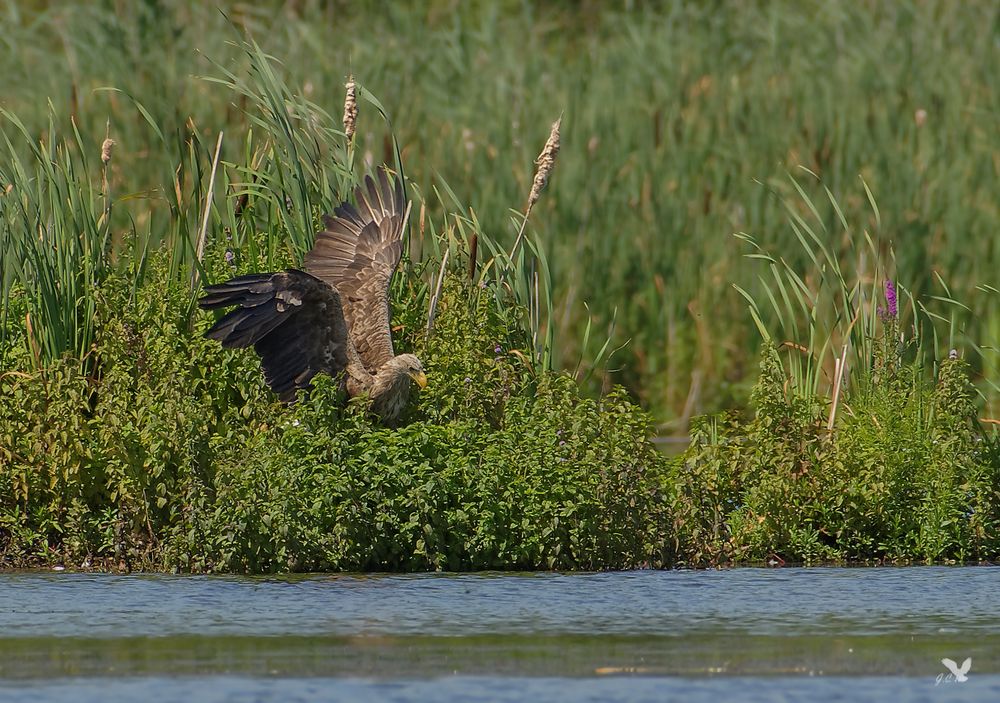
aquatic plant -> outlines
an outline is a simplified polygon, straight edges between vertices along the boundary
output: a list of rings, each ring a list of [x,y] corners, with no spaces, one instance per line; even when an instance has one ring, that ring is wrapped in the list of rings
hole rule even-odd
[[[833,432],[826,429],[824,405],[788,391],[793,380],[783,370],[775,349],[769,345],[763,352],[760,379],[754,389],[756,415],[748,422],[729,415],[699,420],[692,443],[672,477],[675,491],[672,506],[678,562],[692,564],[787,562],[834,562],[991,561],[999,556],[1000,490],[994,438],[979,427],[967,365],[960,358],[944,360],[936,384],[924,384],[920,370],[911,364],[897,376],[882,375],[851,396],[849,408]]]
[[[888,319],[893,319],[897,318],[898,314],[897,296],[895,286],[892,280],[886,280],[884,284],[886,305],[884,311],[884,317]]]

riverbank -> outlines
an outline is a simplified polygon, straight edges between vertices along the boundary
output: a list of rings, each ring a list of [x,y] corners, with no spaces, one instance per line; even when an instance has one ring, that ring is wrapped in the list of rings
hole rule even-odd
[[[2,417],[17,442],[0,469],[5,502],[0,507],[0,567],[53,565],[195,572],[573,570],[778,563],[986,563],[1000,557],[999,453],[974,418],[973,390],[961,360],[947,361],[935,386],[919,382],[903,395],[896,381],[851,398],[852,414],[832,432],[825,428],[823,404],[785,395],[789,380],[772,348],[764,357],[753,419],[724,416],[699,420],[691,447],[680,457],[669,459],[653,448],[650,419],[621,393],[587,400],[568,376],[530,377],[517,356],[496,353],[496,329],[482,337],[458,334],[483,327],[446,322],[469,292],[459,285],[445,297],[441,319],[447,353],[432,344],[421,350],[436,385],[416,405],[409,423],[397,431],[379,428],[357,406],[340,411],[331,384],[321,383],[308,402],[286,409],[266,397],[252,361],[182,334],[198,351],[192,358],[147,354],[143,378],[109,367],[96,402],[86,379],[69,372],[13,381],[21,405],[7,406]],[[473,368],[490,370],[468,384]],[[141,348],[158,347],[154,335]]]

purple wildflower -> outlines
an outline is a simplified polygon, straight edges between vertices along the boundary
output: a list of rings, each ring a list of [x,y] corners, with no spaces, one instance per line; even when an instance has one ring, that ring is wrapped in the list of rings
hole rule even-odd
[[[886,316],[889,319],[896,319],[898,314],[896,289],[892,280],[885,280]]]
[[[225,260],[227,264],[233,265],[235,258],[235,254],[232,249],[227,249],[225,255]]]
[[[502,351],[501,345],[497,344],[494,349],[494,350],[496,354],[500,354]]]

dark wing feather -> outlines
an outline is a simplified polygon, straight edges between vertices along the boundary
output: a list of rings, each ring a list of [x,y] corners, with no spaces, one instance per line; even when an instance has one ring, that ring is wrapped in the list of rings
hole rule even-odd
[[[293,402],[299,389],[308,388],[313,377],[320,372],[335,376],[348,369],[349,364],[358,360],[350,342],[338,292],[322,281],[304,272],[292,269],[284,272],[241,276],[221,284],[205,287],[206,295],[198,301],[202,308],[211,309],[235,306],[206,333],[207,337],[218,340],[226,348],[243,348],[253,345],[260,357],[266,381],[283,402]]]
[[[334,210],[334,216],[324,216],[325,230],[317,234],[315,245],[305,259],[305,269],[340,291],[351,340],[364,366],[373,374],[394,355],[391,336],[388,294],[390,281],[401,257],[403,228],[409,211],[401,181],[397,176],[391,183],[384,168],[379,170],[377,181],[369,176],[355,190],[356,206],[346,201]]]

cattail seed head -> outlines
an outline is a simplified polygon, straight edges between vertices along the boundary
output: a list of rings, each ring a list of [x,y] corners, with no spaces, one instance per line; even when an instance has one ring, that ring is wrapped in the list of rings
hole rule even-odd
[[[548,140],[535,162],[538,167],[534,179],[529,198],[529,206],[534,204],[539,199],[541,192],[545,187],[554,167],[560,147],[560,136],[561,116],[552,126]]]
[[[356,99],[356,85],[352,75],[350,76],[345,86],[346,92],[343,119],[344,132],[348,142],[352,141],[355,133],[358,110]]]
[[[103,141],[101,149],[101,157],[102,163],[106,166],[111,161],[113,148],[116,143],[113,139],[108,138]]]

